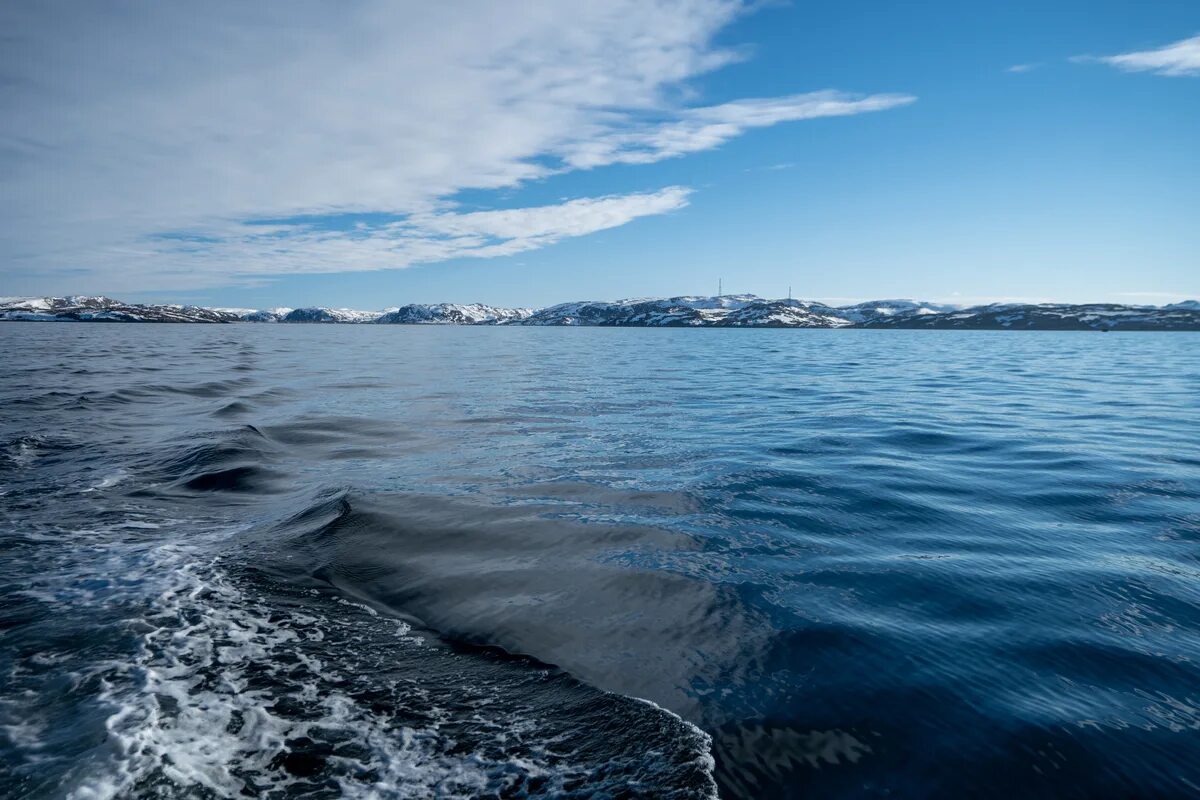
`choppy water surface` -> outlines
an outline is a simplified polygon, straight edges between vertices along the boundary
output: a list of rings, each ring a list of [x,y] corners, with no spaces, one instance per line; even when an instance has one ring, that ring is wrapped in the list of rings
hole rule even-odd
[[[0,689],[0,794],[12,797],[429,797],[675,797],[1185,797],[1200,791],[1200,335],[1146,334],[246,326],[122,326],[0,324]]]

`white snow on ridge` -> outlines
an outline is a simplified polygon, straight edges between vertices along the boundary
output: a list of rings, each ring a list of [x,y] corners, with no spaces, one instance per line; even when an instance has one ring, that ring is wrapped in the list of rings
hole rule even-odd
[[[380,312],[370,311],[366,311],[344,308],[328,309],[329,313],[337,317],[340,321],[353,322],[360,322],[373,321],[379,317]]]
[[[28,297],[0,297],[0,308],[9,307],[18,307],[26,309],[40,309],[47,310],[51,308],[51,303],[49,298]]]
[[[947,313],[959,310],[961,306],[950,304],[943,304],[902,299],[869,301],[836,308],[836,314],[856,323],[860,323],[883,317],[891,317],[900,314],[917,314],[922,315]]]
[[[516,309],[500,308],[477,303],[465,304],[441,303],[443,304],[411,304],[392,309],[377,318],[375,322],[382,324],[460,324],[464,325],[501,324],[519,322],[533,315],[533,310],[524,308]]]
[[[661,303],[668,302],[677,306],[699,310],[732,310],[739,309],[756,302],[762,302],[762,298],[749,294],[723,295],[710,297],[696,296],[680,296],[668,298],[643,298],[620,300],[613,304],[624,306],[648,303]]]

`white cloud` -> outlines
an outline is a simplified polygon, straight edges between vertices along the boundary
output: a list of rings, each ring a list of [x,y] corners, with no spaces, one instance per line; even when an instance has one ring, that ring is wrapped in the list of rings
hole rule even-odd
[[[1015,64],[1006,68],[1006,72],[1017,74],[1029,72],[1036,69],[1041,65],[1034,63],[1022,63],[1020,64]]]
[[[683,207],[691,190],[684,187],[670,187],[657,192],[574,200],[552,206],[460,213],[417,215],[396,226],[398,230],[414,229],[422,233],[458,237],[478,236],[493,239],[517,240],[544,239],[555,241],[565,237],[578,236],[622,225],[640,216],[663,213]]]
[[[769,126],[782,122],[858,114],[889,109],[915,102],[916,97],[906,95],[881,94],[863,97],[834,91],[823,91],[785,97],[741,100],[716,106],[688,109],[671,121],[614,131],[572,144],[564,153],[565,161],[573,167],[588,168],[616,163],[648,163],[714,148],[750,129]]]
[[[1126,71],[1147,71],[1166,76],[1200,76],[1200,36],[1195,36],[1152,50],[1133,52],[1111,56],[1097,57],[1083,56],[1076,59],[1082,61],[1097,61],[1111,65]]]
[[[794,169],[799,165],[795,162],[779,162],[775,163],[754,167],[743,168],[743,172],[780,171]]]
[[[161,244],[161,257],[184,256],[199,272],[160,276],[168,288],[194,288],[227,282],[231,278],[253,282],[256,276],[329,272],[330,263],[345,271],[367,271],[461,258],[484,258],[515,254],[623,225],[641,217],[666,213],[686,207],[691,190],[685,187],[668,187],[658,191],[573,200],[548,206],[460,213],[448,211],[419,212],[397,220],[330,227],[327,220],[223,226],[198,235],[205,241],[198,243],[192,237],[168,238]]]
[[[284,5],[235,2],[99,4],[77,0],[14,0],[0,5],[0,182],[0,269],[8,282],[21,273],[49,289],[108,290],[221,285],[257,274],[389,268],[459,256],[519,252],[686,205],[686,189],[568,201],[555,207],[462,213],[448,201],[462,191],[502,189],[575,169],[655,161],[715,147],[752,128],[788,121],[882,110],[912,101],[905,95],[856,96],[825,92],[694,107],[680,104],[691,79],[736,60],[738,54],[712,45],[712,37],[746,9],[740,0],[529,0],[516,4],[477,0],[441,3],[370,0],[348,4],[301,0]],[[386,214],[403,222],[356,231],[324,230],[305,225],[245,226],[247,220],[357,212]]]

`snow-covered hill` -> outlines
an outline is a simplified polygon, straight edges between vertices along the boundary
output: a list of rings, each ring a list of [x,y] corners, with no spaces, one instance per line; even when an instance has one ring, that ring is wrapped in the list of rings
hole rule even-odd
[[[184,322],[217,323],[237,321],[237,315],[225,311],[182,305],[153,305],[131,304],[101,296],[68,296],[35,298],[0,298],[0,319],[7,320],[42,321],[121,322]]]
[[[1164,307],[1132,306],[1117,304],[996,304],[955,310],[943,313],[903,312],[866,321],[864,327],[1019,330],[1200,330],[1200,304],[1188,302]]]
[[[234,315],[239,321],[256,322],[277,322],[294,310],[286,307],[277,307],[279,308],[267,309],[225,308],[213,308],[216,312]]]
[[[952,312],[961,308],[956,305],[922,302],[903,299],[869,301],[847,306],[837,307],[837,314],[855,323],[864,323],[896,316],[911,315],[925,315]]]
[[[503,324],[522,321],[534,313],[532,309],[508,309],[479,304],[444,304],[409,304],[387,312],[373,321],[383,324],[449,324],[472,325]]]
[[[832,308],[823,304],[794,300],[766,300],[750,295],[701,297],[686,296],[662,299],[635,299],[612,302],[581,302],[561,304],[537,311],[521,324],[548,326],[575,326],[580,325],[658,327],[743,327],[748,326],[771,327],[841,327],[850,323]]]
[[[357,323],[374,322],[380,317],[382,312],[363,311],[341,308],[313,307],[308,307],[291,310],[279,316],[277,321],[287,323]]]

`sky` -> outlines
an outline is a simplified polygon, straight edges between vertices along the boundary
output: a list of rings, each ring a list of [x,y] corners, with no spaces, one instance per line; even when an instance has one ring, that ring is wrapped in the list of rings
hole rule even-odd
[[[480,302],[507,306],[724,292],[842,302],[896,297],[965,303],[1023,300],[1162,304],[1200,296],[1200,2],[1085,0],[757,2],[730,0],[313,1],[241,2],[5,0],[0,18],[0,295],[103,294],[123,299],[243,307],[319,305],[374,309],[414,302]]]

